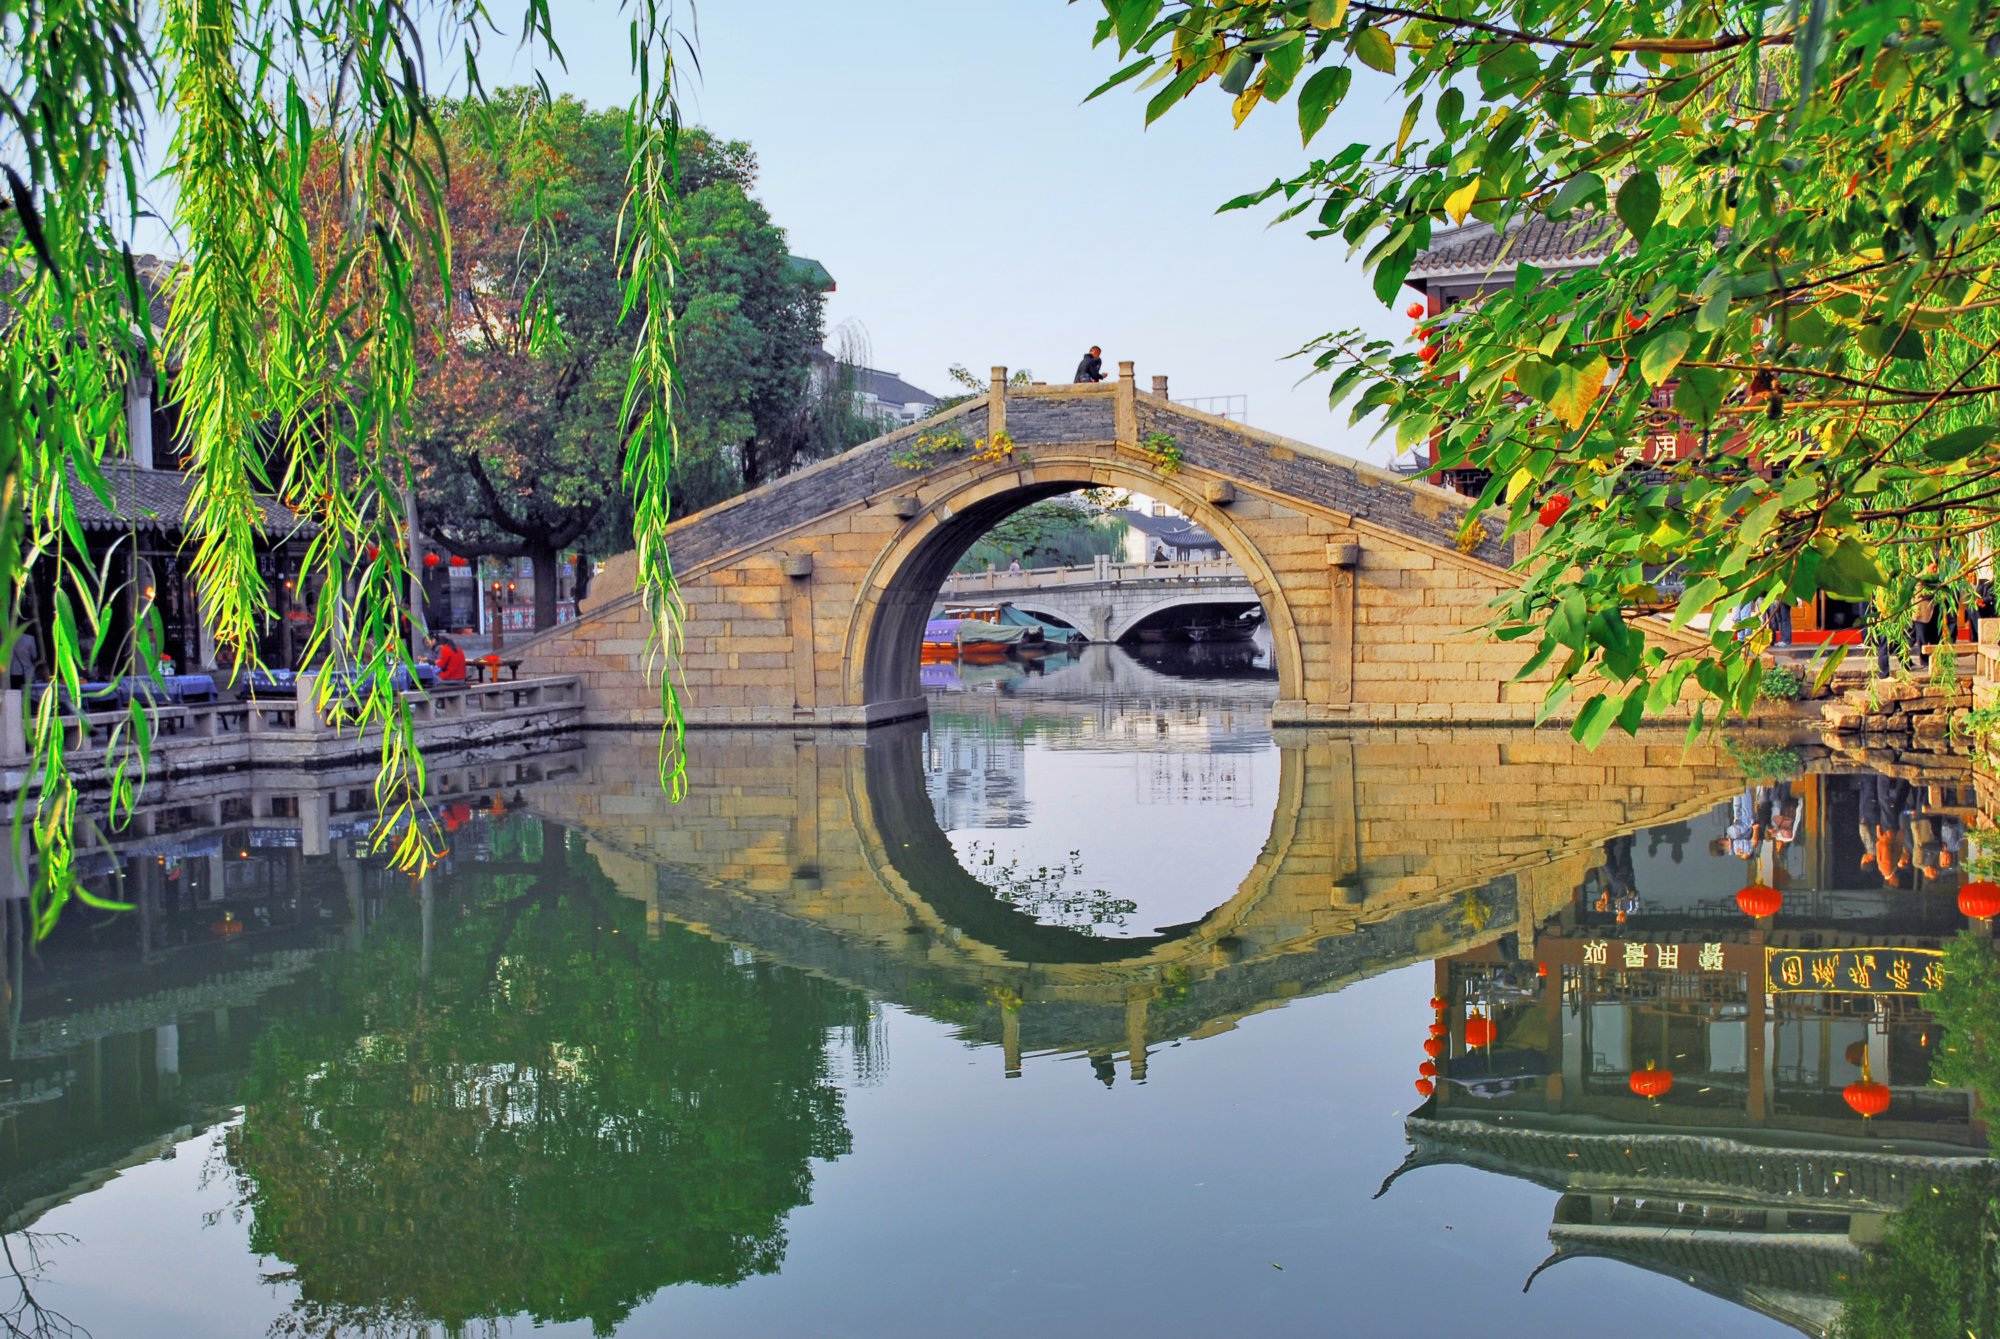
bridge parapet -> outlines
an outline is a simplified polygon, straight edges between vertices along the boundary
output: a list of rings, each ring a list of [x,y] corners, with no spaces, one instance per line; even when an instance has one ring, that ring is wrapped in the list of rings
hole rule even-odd
[[[1276,721],[1487,722],[1532,720],[1547,676],[1513,682],[1528,648],[1490,641],[1483,629],[1491,602],[1514,584],[1507,546],[1483,523],[1468,523],[1463,497],[1138,391],[1127,366],[1113,384],[992,388],[987,395],[679,522],[667,537],[681,580],[682,632],[676,673],[692,725],[871,725],[924,713],[918,655],[924,625],[959,557],[994,525],[1030,503],[1089,486],[1141,491],[1168,501],[1220,539],[1266,614],[1280,686]],[[582,618],[521,647],[527,673],[578,673],[592,725],[657,723],[660,662],[650,643],[647,616],[629,590],[633,565],[614,563],[600,579],[600,603]],[[1648,637],[1682,646],[1695,641],[1659,628]],[[1111,635],[1120,615],[1101,611]]]

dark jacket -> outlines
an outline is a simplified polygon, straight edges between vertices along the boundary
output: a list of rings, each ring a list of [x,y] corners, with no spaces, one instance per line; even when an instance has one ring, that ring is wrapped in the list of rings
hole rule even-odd
[[[1086,354],[1078,365],[1074,379],[1076,383],[1100,382],[1104,379],[1101,356]]]

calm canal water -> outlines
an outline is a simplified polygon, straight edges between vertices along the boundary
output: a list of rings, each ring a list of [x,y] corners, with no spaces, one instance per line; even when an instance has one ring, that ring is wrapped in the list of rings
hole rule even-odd
[[[522,757],[457,758],[439,768],[438,815],[452,854],[421,884],[359,854],[366,784],[282,794],[239,779],[166,793],[148,826],[92,856],[92,881],[138,910],[74,913],[36,950],[9,921],[0,1193],[36,1233],[34,1299],[99,1337],[318,1334],[923,1335],[1570,1334],[1644,1319],[1659,1334],[1773,1335],[1824,1325],[1853,1245],[1926,1175],[1947,1175],[1984,1147],[1964,1096],[1926,1085],[1935,1026],[1881,977],[1866,991],[1766,994],[1766,944],[1731,899],[1760,873],[1786,900],[1770,941],[1813,970],[1813,948],[1893,943],[1916,973],[1955,930],[1965,799],[1948,787],[1814,771],[1757,785],[1732,758],[1663,737],[1575,752],[1564,737],[1491,730],[1272,732],[1273,682],[1253,646],[960,671],[931,666],[932,718],[869,737],[701,734],[684,804],[659,799],[650,738],[596,736]],[[1893,1108],[1865,1129],[1839,1098],[1865,1067],[1895,1091]],[[1630,1091],[1648,1061],[1676,1076],[1657,1101]],[[1435,1096],[1416,1091],[1428,1040],[1440,1058]]]

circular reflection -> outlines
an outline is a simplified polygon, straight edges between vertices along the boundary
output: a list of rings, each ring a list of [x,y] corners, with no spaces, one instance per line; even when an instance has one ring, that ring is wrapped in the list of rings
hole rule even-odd
[[[1130,958],[1190,933],[1237,893],[1269,841],[1279,785],[1279,755],[1266,722],[1276,683],[1270,678],[1206,678],[1184,663],[1177,678],[1116,647],[1093,646],[1059,665],[1003,667],[977,687],[933,690],[928,731],[869,746],[869,789],[885,831],[896,833],[888,857],[913,890],[949,924],[1019,960],[1093,962]]]

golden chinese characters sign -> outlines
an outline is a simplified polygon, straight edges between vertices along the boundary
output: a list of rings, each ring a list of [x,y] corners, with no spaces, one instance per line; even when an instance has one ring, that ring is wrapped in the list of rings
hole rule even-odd
[[[1770,948],[1766,950],[1767,990],[1774,993],[1798,991],[1883,994],[1917,994],[1937,989],[1942,981],[1942,950],[1895,947],[1850,947],[1821,949]]]

